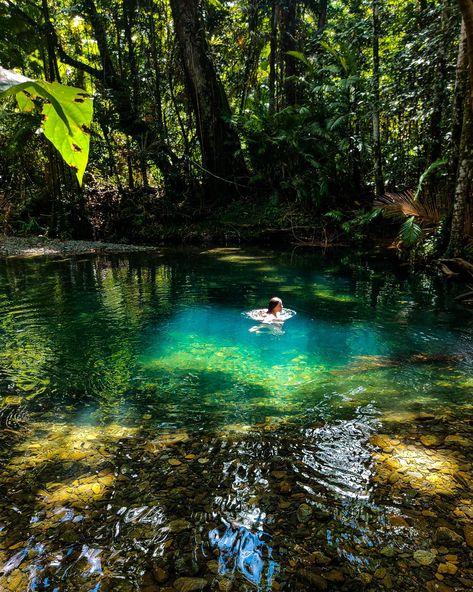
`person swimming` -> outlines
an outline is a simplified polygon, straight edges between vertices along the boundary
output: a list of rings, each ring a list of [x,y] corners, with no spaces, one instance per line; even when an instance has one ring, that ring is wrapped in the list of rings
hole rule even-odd
[[[260,324],[250,328],[249,331],[258,333],[265,328],[270,330],[274,333],[283,334],[282,326],[285,321],[295,315],[296,313],[289,309],[283,309],[283,301],[278,297],[272,297],[269,301],[266,309],[256,309],[243,314],[249,318],[260,323]]]
[[[282,313],[283,308],[283,304],[281,299],[277,297],[274,297],[269,300],[268,307],[266,314],[268,317],[268,315],[276,318]]]
[[[281,323],[291,318],[296,315],[296,312],[287,308],[283,308],[283,303],[280,297],[272,297],[269,301],[267,307],[265,308],[256,309],[242,313],[242,315],[255,321],[256,321],[268,324],[277,323],[275,324]]]

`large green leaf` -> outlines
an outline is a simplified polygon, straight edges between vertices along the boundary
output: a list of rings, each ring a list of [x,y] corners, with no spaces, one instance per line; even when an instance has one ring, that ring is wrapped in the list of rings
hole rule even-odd
[[[0,98],[15,95],[20,110],[28,112],[33,111],[36,99],[42,99],[42,105],[43,130],[45,135],[57,149],[67,164],[74,169],[80,185],[88,160],[90,141],[90,129],[93,113],[93,102],[91,97],[81,89],[62,85],[56,82],[34,81],[0,67]]]
[[[93,113],[93,103],[89,95],[80,89],[64,86],[55,82],[50,84],[49,90],[58,101],[67,119],[64,119],[52,103],[45,103],[43,107],[43,114],[45,118],[43,125],[45,135],[57,148],[68,165],[74,169],[80,184],[88,161],[90,138],[90,129]]]
[[[415,199],[418,199],[422,189],[424,182],[428,176],[437,169],[442,167],[448,164],[448,159],[439,159],[430,164],[429,166],[423,173],[420,177],[419,180],[415,195]]]
[[[288,56],[289,55],[300,61],[310,68],[311,64],[310,63],[302,52],[296,51],[291,50],[286,52]]]
[[[415,216],[410,216],[412,217],[407,218],[405,222],[401,226],[400,233],[400,237],[405,244],[409,246],[412,246],[419,241],[422,236],[422,230],[420,226],[415,222]]]

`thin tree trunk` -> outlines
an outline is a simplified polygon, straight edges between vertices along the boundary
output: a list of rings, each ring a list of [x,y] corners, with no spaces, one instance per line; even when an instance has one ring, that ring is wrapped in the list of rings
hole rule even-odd
[[[320,0],[319,9],[318,25],[317,29],[317,33],[321,34],[325,29],[327,24],[328,2],[328,0]]]
[[[180,128],[183,141],[185,154],[187,155],[190,153],[189,146],[188,135],[185,129],[179,109],[179,106],[176,99],[174,91],[174,86],[171,69],[168,74],[169,89],[172,103],[175,111],[177,120]]]
[[[151,12],[149,16],[150,40],[150,45],[152,61],[154,73],[155,85],[155,99],[154,104],[155,114],[157,121],[157,125],[159,132],[162,138],[164,132],[162,106],[161,78],[162,76],[161,69],[159,65],[158,55],[157,38],[159,41],[159,54],[161,51],[161,45],[160,36],[157,34],[154,21],[154,14]]]
[[[55,47],[54,29],[50,19],[49,7],[47,0],[42,0],[42,9],[45,22],[45,34],[47,51],[48,61],[48,73],[47,80],[52,82],[53,81],[61,82],[60,76],[58,68]]]
[[[133,18],[136,8],[134,0],[123,0],[122,6],[123,12],[123,19],[125,36],[127,47],[129,72],[130,78],[130,94],[133,107],[136,112],[138,105],[138,76],[133,37]]]
[[[109,158],[110,176],[115,176],[117,187],[121,193],[123,189],[116,165],[113,148],[111,142],[109,133],[107,128],[104,124],[100,124],[107,148]]]
[[[261,19],[260,0],[252,0],[250,5],[248,21],[248,26],[249,46],[245,62],[239,112],[242,113],[245,107],[251,80],[258,63],[258,59],[260,55],[264,42],[264,37],[260,35],[259,28]]]
[[[380,132],[380,70],[379,47],[379,0],[372,0],[373,50],[373,78],[372,82],[373,104],[372,114],[373,126],[373,156],[374,166],[375,192],[376,198],[384,194],[384,181],[382,163]]]
[[[294,78],[296,74],[296,59],[287,52],[297,50],[296,41],[297,17],[297,0],[285,0],[281,6],[281,38],[280,43],[282,56],[284,67],[284,106],[296,105],[296,84]]]
[[[277,41],[277,26],[279,7],[278,0],[274,0],[271,4],[270,40],[269,71],[269,113],[274,114],[276,110],[276,63]]]
[[[130,189],[134,189],[134,181],[133,168],[131,156],[131,147],[129,138],[127,135],[126,140],[126,158],[127,162],[128,180],[128,185]]]
[[[231,110],[222,84],[215,70],[209,55],[209,49],[199,8],[199,0],[170,0],[175,28],[183,63],[187,87],[196,118],[198,136],[201,148],[203,166],[208,175],[206,182],[208,188],[212,190],[234,190],[238,185],[238,181],[247,177],[247,171],[242,154],[239,139],[231,123]]]

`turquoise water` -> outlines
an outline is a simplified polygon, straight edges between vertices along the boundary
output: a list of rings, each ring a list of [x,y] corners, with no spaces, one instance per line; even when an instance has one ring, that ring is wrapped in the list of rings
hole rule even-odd
[[[188,427],[195,423],[201,428],[218,424],[262,421],[267,415],[282,416],[306,412],[307,407],[328,406],[333,416],[344,412],[339,407],[351,399],[374,400],[384,410],[432,401],[461,401],[464,393],[442,383],[454,379],[461,385],[472,363],[467,360],[453,360],[454,370],[434,356],[469,354],[472,345],[470,329],[465,324],[464,312],[435,287],[435,282],[427,277],[401,277],[379,265],[373,269],[359,262],[334,265],[317,256],[296,257],[293,263],[283,256],[242,254],[238,251],[219,250],[209,253],[111,262],[88,260],[76,262],[9,262],[1,266],[0,380],[4,391],[20,397],[28,410],[59,406],[78,422],[123,422],[132,426],[146,414],[156,426]],[[254,323],[240,313],[263,305],[275,293],[299,313],[279,330],[266,328],[257,333],[249,332]],[[376,355],[382,361],[399,359],[395,366],[362,370],[364,364],[376,364]],[[408,357],[419,353],[433,356],[433,364],[408,363]]]
[[[472,497],[463,482],[471,469],[466,453],[473,387],[471,313],[453,301],[458,288],[421,273],[411,274],[386,259],[367,259],[357,254],[253,251],[230,249],[168,251],[160,255],[58,260],[0,260],[0,487],[0,588],[7,590],[178,590],[183,589],[236,590],[270,589],[275,582],[285,590],[310,590],[344,581],[342,590],[367,589],[379,566],[391,571],[395,590],[410,589],[435,577],[433,572],[403,576],[385,545],[410,557],[415,548],[432,547],[437,518],[421,516],[426,507],[460,522],[448,524],[459,533],[470,518],[464,502]],[[275,295],[298,314],[280,326],[260,327],[241,313],[264,306]],[[420,436],[436,437],[439,444],[421,444]],[[456,590],[469,589],[459,579],[449,582]],[[465,439],[441,444],[449,433]],[[388,439],[377,452],[379,434]],[[392,516],[408,521],[401,528]]]

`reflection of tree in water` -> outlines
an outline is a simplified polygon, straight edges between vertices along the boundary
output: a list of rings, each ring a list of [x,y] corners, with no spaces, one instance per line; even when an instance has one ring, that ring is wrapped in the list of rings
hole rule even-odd
[[[273,576],[277,573],[278,565],[272,558],[272,547],[268,544],[272,541],[270,535],[261,531],[253,533],[243,526],[226,524],[226,528],[222,535],[217,527],[208,533],[211,546],[219,550],[219,574],[240,572],[248,581],[269,591],[272,587]]]

